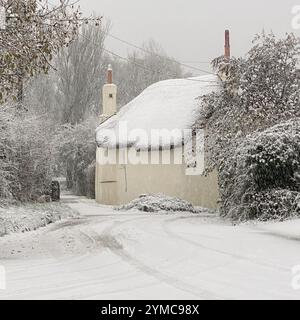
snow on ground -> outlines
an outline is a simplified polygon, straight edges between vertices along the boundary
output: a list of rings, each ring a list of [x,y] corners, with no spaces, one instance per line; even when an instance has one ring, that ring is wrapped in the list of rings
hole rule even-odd
[[[207,75],[188,79],[174,79],[161,81],[150,86],[137,97],[121,109],[118,114],[110,118],[97,128],[96,139],[99,145],[105,145],[110,147],[114,147],[117,141],[120,145],[134,144],[136,148],[148,148],[150,141],[147,140],[151,135],[151,130],[156,129],[178,130],[177,135],[175,132],[172,136],[175,145],[182,143],[182,130],[191,128],[194,123],[199,110],[199,102],[197,98],[218,89],[219,78],[215,75]],[[128,136],[119,133],[118,126],[121,123],[127,124]],[[114,139],[107,130],[111,130],[115,133],[118,140]],[[146,135],[136,131],[136,129],[142,129]],[[155,142],[151,140],[151,146],[155,148]]]
[[[56,221],[73,216],[74,216],[74,212],[67,206],[63,206],[58,203],[44,203],[42,204],[36,203],[32,204],[8,206],[0,208],[0,237],[10,233],[31,231],[47,225]]]
[[[212,215],[177,213],[169,215],[142,213],[135,210],[125,211],[116,211],[111,207],[96,204],[94,201],[68,195],[63,201],[81,214],[80,218],[59,222],[33,232],[12,235],[0,238],[0,264],[6,267],[7,279],[7,289],[0,291],[0,299],[164,299],[300,299],[300,291],[293,290],[291,283],[293,278],[291,267],[300,264],[300,242],[273,235],[254,225],[233,226]]]
[[[284,237],[288,239],[300,241],[300,219],[291,219],[293,220],[289,220],[281,222],[273,222],[261,223],[256,227],[271,234]]]

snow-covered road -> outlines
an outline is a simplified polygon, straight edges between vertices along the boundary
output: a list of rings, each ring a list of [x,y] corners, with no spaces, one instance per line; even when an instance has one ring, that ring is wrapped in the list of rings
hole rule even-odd
[[[0,264],[6,268],[7,284],[6,290],[0,290],[0,299],[230,299],[300,299],[300,291],[293,290],[291,283],[293,276],[291,268],[296,265],[300,265],[300,242],[275,235],[254,226],[233,226],[220,221],[217,217],[186,214],[155,215],[136,212],[117,212],[108,207],[98,205],[93,201],[68,195],[64,201],[81,214],[80,218],[60,222],[30,233],[11,235],[0,239]]]

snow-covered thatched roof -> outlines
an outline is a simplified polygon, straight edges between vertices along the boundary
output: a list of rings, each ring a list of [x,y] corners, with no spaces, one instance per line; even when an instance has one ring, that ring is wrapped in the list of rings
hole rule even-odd
[[[98,146],[107,146],[111,148],[117,146],[133,145],[139,149],[148,148],[151,143],[145,136],[144,132],[150,137],[152,129],[162,129],[182,131],[185,129],[190,129],[195,122],[200,106],[199,100],[197,98],[218,89],[220,79],[216,74],[187,79],[176,79],[161,81],[150,86],[133,100],[122,108],[118,113],[107,120],[96,129],[96,139]],[[175,146],[182,142],[182,137],[179,133],[177,137],[173,136]],[[123,130],[120,135],[120,127],[127,127],[128,136],[124,135]]]

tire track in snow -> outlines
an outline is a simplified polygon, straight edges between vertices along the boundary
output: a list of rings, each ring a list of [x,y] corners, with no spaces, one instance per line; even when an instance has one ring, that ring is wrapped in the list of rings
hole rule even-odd
[[[269,263],[265,262],[259,262],[247,257],[243,255],[237,254],[219,249],[218,249],[203,245],[198,242],[191,240],[179,235],[173,231],[171,229],[168,225],[173,223],[181,219],[190,219],[194,217],[184,217],[182,218],[175,218],[169,219],[164,221],[163,226],[164,229],[167,234],[172,237],[183,241],[206,250],[215,252],[224,255],[231,257],[237,260],[241,260],[248,261],[252,263],[260,266],[282,271],[289,272],[290,274],[290,269],[285,267],[279,266],[275,266]],[[205,237],[203,234],[200,236]]]
[[[93,237],[96,237],[96,241],[100,241],[105,244],[108,249],[123,260],[133,266],[137,269],[150,276],[175,288],[186,292],[191,294],[195,296],[199,299],[199,295],[201,299],[225,299],[221,295],[217,295],[213,292],[205,289],[200,289],[199,287],[188,284],[181,280],[177,278],[167,274],[161,272],[154,268],[147,265],[127,252],[124,248],[116,239],[112,234],[114,229],[118,228],[120,226],[136,220],[139,220],[149,218],[151,219],[151,216],[147,217],[144,216],[133,219],[131,219],[124,221],[120,221],[114,222],[112,226],[107,228],[100,234],[95,233]]]

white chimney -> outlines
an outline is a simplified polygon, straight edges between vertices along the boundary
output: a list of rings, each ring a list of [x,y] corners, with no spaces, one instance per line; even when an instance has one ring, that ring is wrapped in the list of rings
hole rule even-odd
[[[102,90],[103,98],[103,116],[108,117],[112,116],[112,115],[116,114],[117,110],[117,87],[113,82],[113,76],[112,67],[113,66],[109,65],[107,71],[107,82],[103,87],[103,92]]]

